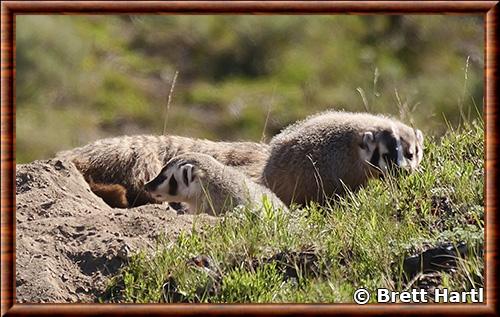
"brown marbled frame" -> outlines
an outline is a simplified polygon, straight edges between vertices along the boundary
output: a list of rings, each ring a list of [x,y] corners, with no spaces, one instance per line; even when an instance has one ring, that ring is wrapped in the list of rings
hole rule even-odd
[[[1,5],[1,279],[1,315],[93,315],[112,314],[116,315],[145,314],[151,315],[236,314],[244,313],[281,315],[286,314],[307,315],[346,314],[432,314],[436,313],[498,315],[496,278],[497,250],[496,239],[498,235],[496,187],[498,139],[497,94],[496,90],[498,50],[497,37],[498,1],[265,1],[133,1],[4,1]],[[308,305],[302,304],[254,304],[248,305],[172,304],[166,305],[156,304],[140,305],[116,304],[15,304],[15,211],[14,207],[15,145],[15,16],[19,14],[132,14],[138,14],[278,14],[463,14],[480,14],[485,16],[485,80],[486,164],[486,303],[481,305],[447,304],[407,305],[373,305],[337,304],[333,305],[319,304]]]

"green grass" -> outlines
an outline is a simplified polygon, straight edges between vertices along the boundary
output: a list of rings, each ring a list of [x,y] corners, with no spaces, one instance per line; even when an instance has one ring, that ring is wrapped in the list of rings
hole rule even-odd
[[[391,15],[369,16],[339,15],[277,15],[272,17],[256,15],[137,15],[94,15],[76,16],[54,15],[18,15],[16,19],[16,163],[23,163],[54,157],[58,151],[71,149],[105,137],[135,134],[170,134],[224,141],[266,141],[285,127],[312,114],[329,109],[397,115],[402,121],[416,126],[427,134],[442,135],[446,129],[443,116],[455,127],[464,118],[482,118],[482,101],[484,97],[484,17],[480,15],[462,16],[438,15]],[[177,71],[178,76],[167,116],[166,105],[173,77]],[[408,115],[399,114],[403,107]]]
[[[203,231],[184,233],[175,241],[159,240],[155,253],[143,251],[132,257],[129,264],[110,283],[109,290],[112,296],[100,299],[105,301],[142,303],[172,301],[224,303],[237,302],[352,302],[352,295],[357,288],[363,287],[373,292],[381,287],[399,291],[407,288],[401,267],[405,257],[444,242],[466,242],[469,247],[468,256],[458,261],[457,270],[440,273],[441,285],[458,291],[484,286],[484,263],[481,255],[484,242],[484,124],[475,122],[454,131],[449,131],[440,139],[427,138],[424,159],[418,172],[372,181],[364,189],[332,202],[327,208],[313,205],[303,209],[293,208],[289,211],[264,209],[257,212],[243,209],[235,210],[220,220],[218,224]],[[314,259],[313,269],[306,269],[294,254],[310,254]],[[278,254],[288,254],[290,267],[296,274],[295,278],[285,274],[286,268],[277,258]],[[192,265],[190,259],[200,255],[206,256],[212,262],[208,268]],[[163,285],[170,286],[170,291],[164,294]]]

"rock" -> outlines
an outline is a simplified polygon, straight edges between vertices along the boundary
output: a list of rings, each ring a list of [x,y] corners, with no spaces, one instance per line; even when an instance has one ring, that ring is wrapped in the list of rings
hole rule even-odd
[[[467,254],[468,246],[463,242],[456,245],[452,243],[443,243],[435,247],[430,248],[419,254],[406,257],[403,263],[403,270],[407,279],[411,279],[420,273],[447,272],[457,267],[458,259],[465,258]]]

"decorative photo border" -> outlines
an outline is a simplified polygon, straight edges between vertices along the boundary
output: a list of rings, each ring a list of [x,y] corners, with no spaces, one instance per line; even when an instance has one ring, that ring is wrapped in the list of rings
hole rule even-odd
[[[265,314],[281,315],[285,314],[306,315],[347,314],[351,315],[378,314],[464,314],[497,315],[497,244],[498,232],[496,187],[497,179],[498,125],[497,94],[496,90],[498,65],[498,1],[167,1],[2,1],[1,6],[1,314],[10,316],[19,315],[99,315],[103,314],[122,315],[137,314],[166,315]],[[480,14],[485,16],[485,68],[484,72],[485,88],[485,100],[484,119],[486,126],[485,146],[486,174],[485,178],[486,236],[485,256],[486,264],[486,304],[446,304],[410,305],[406,304],[381,304],[360,306],[355,304],[217,304],[151,304],[141,305],[119,304],[18,304],[15,299],[15,222],[15,115],[15,46],[16,16],[27,14],[223,14],[237,14],[451,14],[455,15]]]

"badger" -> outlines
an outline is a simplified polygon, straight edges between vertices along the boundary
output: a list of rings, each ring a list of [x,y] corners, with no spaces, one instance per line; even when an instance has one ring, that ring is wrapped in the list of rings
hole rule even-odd
[[[390,117],[365,113],[354,113],[331,110],[311,116],[284,129],[267,144],[250,142],[219,142],[176,136],[127,136],[103,139],[79,148],[59,153],[58,157],[71,160],[82,173],[94,192],[113,207],[127,208],[172,199],[172,197],[158,199],[151,196],[150,191],[144,189],[144,184],[162,171],[162,167],[173,158],[184,153],[193,152],[209,155],[222,164],[239,170],[250,182],[268,187],[286,206],[295,203],[302,205],[312,201],[324,203],[326,199],[353,191],[366,184],[370,178],[386,176],[392,170],[403,170],[414,171],[419,165],[423,156],[423,132]]]
[[[282,202],[268,189],[254,182],[243,173],[232,167],[222,164],[211,156],[199,153],[186,153],[176,156],[168,162],[154,179],[145,184],[145,189],[152,197],[158,201],[178,202],[188,204],[188,213],[206,213],[212,215],[221,215],[237,206],[242,206],[256,208],[262,208],[264,200],[273,208],[286,208]]]
[[[112,207],[124,208],[138,206],[150,203],[159,203],[144,190],[144,184],[158,174],[166,163],[175,156],[187,152],[197,152],[206,154],[211,156],[225,165],[237,167],[248,179],[260,180],[261,170],[268,155],[268,146],[262,143],[246,142],[220,142],[176,136],[135,135],[137,136],[125,136],[102,139],[78,148],[67,151],[59,152],[56,156],[61,159],[66,159],[73,162],[90,185],[92,191],[102,198]]]
[[[353,191],[366,184],[369,179],[386,175],[392,170],[404,170],[413,171],[417,168],[423,157],[423,135],[421,131],[406,125],[396,119],[381,115],[335,111],[331,110],[311,116],[284,129],[270,141],[270,154],[264,165],[261,182],[269,188],[286,204],[296,203],[302,205],[314,201],[322,204],[327,199],[344,194],[348,191]]]

